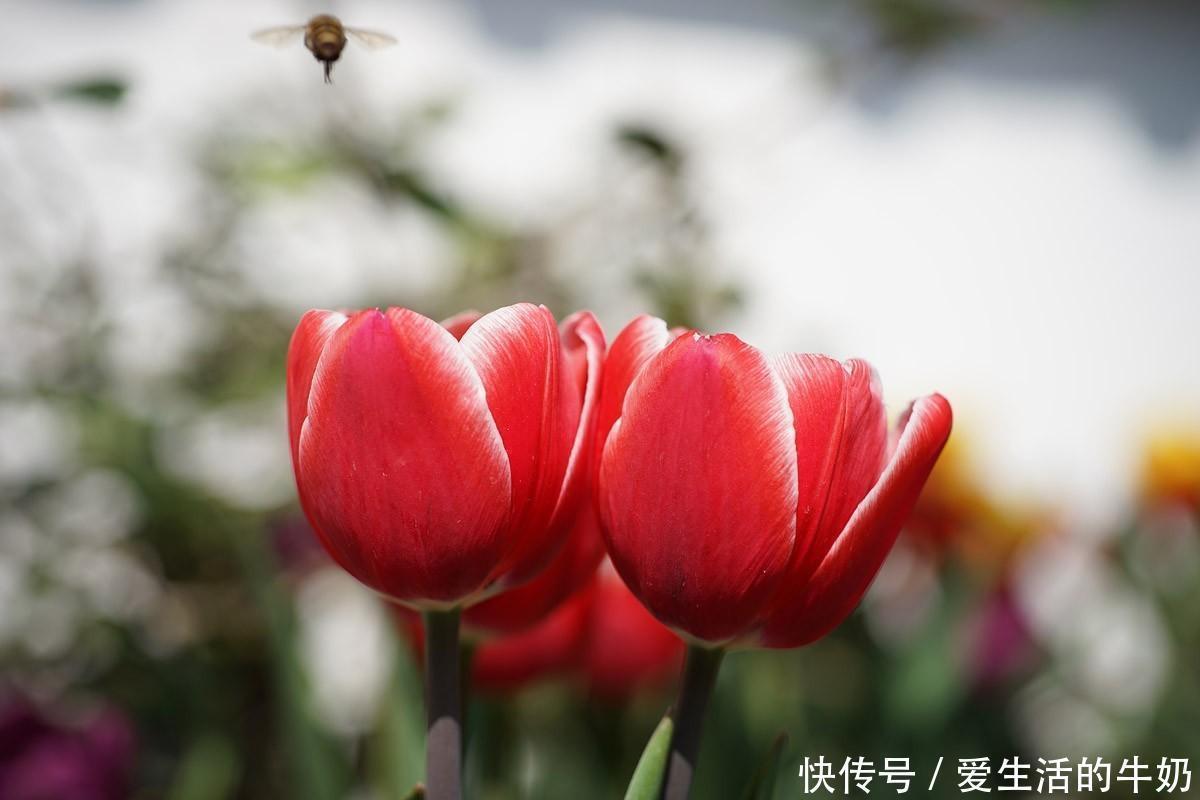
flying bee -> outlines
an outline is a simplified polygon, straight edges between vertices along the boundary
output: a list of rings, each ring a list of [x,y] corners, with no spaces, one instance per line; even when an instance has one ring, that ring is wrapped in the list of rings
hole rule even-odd
[[[340,58],[349,36],[370,49],[385,47],[396,43],[396,39],[388,34],[346,26],[335,16],[324,14],[312,17],[305,25],[271,27],[253,33],[251,38],[263,43],[278,46],[283,46],[297,40],[303,35],[304,44],[317,60],[323,64],[325,83],[331,83],[331,71],[335,62]]]

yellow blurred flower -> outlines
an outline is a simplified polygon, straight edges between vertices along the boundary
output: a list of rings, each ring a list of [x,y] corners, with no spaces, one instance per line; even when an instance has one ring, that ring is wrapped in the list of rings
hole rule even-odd
[[[1142,501],[1152,506],[1171,505],[1182,505],[1200,512],[1200,424],[1192,426],[1178,425],[1161,427],[1149,437],[1143,457],[1140,486]]]
[[[987,491],[974,468],[970,436],[959,427],[952,434],[920,497],[905,529],[905,535],[917,548],[938,559],[952,557],[983,573],[994,574],[1005,570],[1013,557],[1027,542],[1055,527],[1054,515],[1044,508],[999,500]]]

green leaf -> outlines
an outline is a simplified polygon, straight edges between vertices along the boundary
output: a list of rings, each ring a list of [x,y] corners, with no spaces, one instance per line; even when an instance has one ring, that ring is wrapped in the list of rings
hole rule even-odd
[[[786,733],[780,733],[776,738],[761,762],[743,796],[744,800],[771,800],[774,794],[776,779],[781,758],[788,739]]]
[[[55,87],[54,94],[61,98],[85,101],[105,105],[113,105],[118,103],[125,97],[128,87],[124,80],[112,77],[98,77],[69,82]]]
[[[312,712],[307,676],[298,654],[296,622],[288,596],[272,575],[266,548],[261,541],[248,538],[235,540],[247,584],[266,623],[267,641],[271,655],[279,725],[292,773],[294,796],[300,800],[337,800],[348,795],[349,769],[331,737],[322,728]]]
[[[217,735],[206,735],[189,746],[176,773],[168,796],[169,800],[214,800],[231,796],[239,768],[238,755],[227,739]]]
[[[680,172],[683,162],[683,154],[679,147],[660,132],[649,126],[636,123],[620,125],[616,132],[616,139],[619,144],[657,164],[669,174],[674,175]]]
[[[670,717],[664,717],[652,735],[638,762],[625,795],[625,800],[658,800],[667,766],[673,729],[673,723]]]

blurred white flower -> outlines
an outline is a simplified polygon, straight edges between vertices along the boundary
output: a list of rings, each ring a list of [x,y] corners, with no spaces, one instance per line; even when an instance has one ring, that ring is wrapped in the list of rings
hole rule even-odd
[[[231,404],[200,415],[163,432],[155,447],[165,468],[180,478],[197,483],[216,496],[233,505],[251,510],[263,510],[278,507],[291,499],[294,491],[282,398],[273,398],[264,403]]]
[[[1085,699],[1077,696],[1051,678],[1043,678],[1025,687],[1016,698],[1014,711],[1015,725],[1031,752],[1052,754],[1056,757],[1092,757],[1115,754],[1120,747],[1113,722]]]
[[[454,274],[452,245],[427,214],[416,212],[411,207],[385,204],[359,180],[347,177],[328,177],[315,182],[300,193],[277,193],[248,209],[239,226],[233,250],[247,282],[257,296],[270,305],[298,313],[313,307],[331,308],[360,305],[366,295],[393,297],[407,305],[418,305],[416,298],[442,284],[446,276]]]
[[[0,558],[0,650],[4,649],[13,639],[20,635],[20,627],[23,620],[19,610],[28,590],[26,583],[26,574],[19,562],[11,561],[6,557]]]
[[[1153,586],[1165,594],[1185,594],[1192,590],[1200,573],[1200,520],[1185,507],[1171,506],[1147,514],[1133,541],[1133,557],[1131,566],[1140,581]]]
[[[152,610],[160,595],[160,585],[156,577],[139,561],[127,553],[113,547],[74,547],[55,560],[51,570],[62,586],[77,592],[81,603],[91,613],[113,621],[142,620]]]
[[[886,645],[902,645],[919,632],[942,596],[942,590],[934,564],[901,539],[889,555],[865,597],[863,607],[867,624],[876,640]]]
[[[31,656],[41,659],[51,659],[64,655],[76,641],[78,629],[82,622],[83,610],[77,600],[68,592],[53,591],[26,596],[19,609],[25,613],[20,625],[24,647]]]
[[[9,510],[0,517],[0,562],[25,572],[44,547],[45,539],[40,534],[33,522],[26,515],[14,510]]]
[[[190,355],[208,332],[206,320],[181,288],[160,280],[150,280],[134,286],[111,287],[118,296],[111,299],[108,314],[112,329],[106,339],[108,360],[120,376],[133,379],[156,377],[175,373],[191,366]],[[129,297],[137,297],[137,302],[130,302]]]
[[[7,485],[25,484],[30,481],[57,476],[70,466],[73,458],[77,435],[73,420],[48,404],[30,400],[0,404],[0,477],[0,490]]]
[[[67,359],[65,343],[68,339],[67,333],[47,323],[43,318],[30,319],[26,309],[11,309],[0,299],[0,318],[4,319],[3,334],[0,338],[0,387],[17,389],[51,376],[60,374]],[[3,285],[0,289],[0,298],[6,294],[14,298],[23,294],[14,288]]]
[[[57,486],[45,495],[39,505],[39,518],[47,531],[72,540],[97,544],[107,544],[125,538],[137,524],[141,513],[141,502],[138,494],[127,478],[115,471],[106,469],[92,469]]]
[[[1044,539],[1024,557],[1017,570],[1017,595],[1031,622],[1036,636],[1053,652],[1066,680],[1098,706],[1117,712],[1133,712],[1151,708],[1163,687],[1170,656],[1170,641],[1159,614],[1149,600],[1123,581],[1092,544],[1070,537]]]
[[[339,568],[329,567],[311,575],[300,587],[296,605],[300,623],[300,650],[312,688],[315,711],[332,730],[348,736],[364,732],[372,728],[391,674],[395,650],[390,618],[377,597]]]

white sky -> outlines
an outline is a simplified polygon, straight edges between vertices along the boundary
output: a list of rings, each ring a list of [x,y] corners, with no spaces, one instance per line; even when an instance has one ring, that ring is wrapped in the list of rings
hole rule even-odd
[[[1068,498],[1082,515],[1107,514],[1120,502],[1144,428],[1162,414],[1200,416],[1200,143],[1159,149],[1113,94],[1086,83],[1018,83],[982,78],[976,62],[1019,57],[1041,41],[1041,28],[1014,29],[938,58],[904,80],[900,110],[882,114],[820,88],[816,56],[802,40],[766,29],[735,28],[584,10],[556,17],[543,44],[524,49],[490,38],[467,6],[432,2],[339,3],[346,22],[396,32],[402,46],[368,57],[350,52],[335,72],[340,92],[360,92],[380,110],[410,107],[440,90],[460,92],[464,109],[430,157],[437,176],[482,209],[518,221],[549,213],[596,177],[590,155],[618,120],[639,116],[658,121],[684,138],[699,169],[697,181],[728,265],[749,288],[747,314],[731,328],[766,349],[816,349],[868,358],[879,368],[891,406],[934,388],[948,394],[994,483],[1006,493]],[[121,133],[128,146],[97,174],[131,176],[104,184],[104,246],[136,252],[151,220],[180,211],[172,144],[235,86],[320,103],[334,102],[306,52],[274,52],[248,43],[245,31],[305,17],[301,4],[277,2],[9,2],[0,31],[0,81],[69,76],[94,67],[129,68],[137,85]],[[1195,106],[1194,74],[1163,75],[1163,90]],[[67,138],[90,123],[68,113],[58,123]]]

